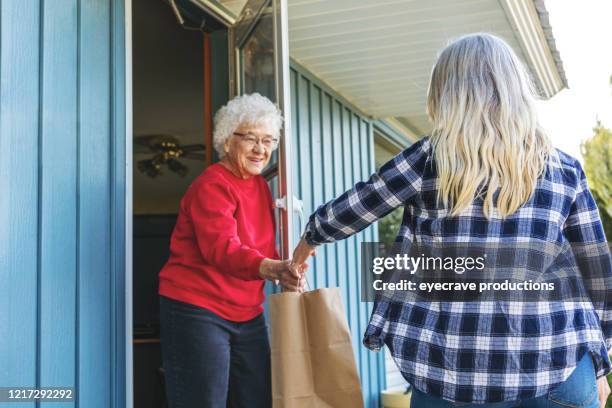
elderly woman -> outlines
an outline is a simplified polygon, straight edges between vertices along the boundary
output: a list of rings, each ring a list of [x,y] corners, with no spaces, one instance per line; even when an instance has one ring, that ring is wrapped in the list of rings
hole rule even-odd
[[[275,246],[275,230],[272,197],[266,181],[261,175],[278,143],[282,119],[280,112],[272,102],[257,93],[234,98],[215,115],[214,143],[221,160],[207,168],[191,185],[181,201],[177,223],[172,235],[169,259],[159,275],[161,338],[163,363],[169,407],[254,407],[269,408],[271,404],[269,343],[263,309],[265,280],[280,281],[286,290],[300,291],[302,283],[288,269],[287,261],[279,261]]]
[[[436,242],[448,246],[457,243],[521,243],[532,249],[554,244],[566,248],[571,245],[576,258],[565,262],[563,272],[579,270],[585,278],[582,282],[593,290],[585,301],[564,301],[580,299],[576,291],[558,300],[523,302],[503,300],[493,302],[463,301],[377,301],[363,343],[374,351],[386,344],[405,379],[414,387],[410,405],[417,408],[470,407],[604,407],[610,390],[604,376],[612,370],[608,351],[612,349],[612,305],[609,294],[612,269],[604,232],[597,208],[579,161],[555,148],[538,125],[534,97],[527,71],[512,49],[500,37],[479,33],[459,38],[442,51],[432,71],[426,108],[433,125],[432,134],[416,142],[386,164],[366,182],[362,182],[312,213],[303,238],[292,256],[298,269],[317,245],[336,241],[358,232],[397,207],[404,206],[404,216],[396,241],[408,245]],[[541,254],[518,266],[542,277],[551,270],[540,266]]]

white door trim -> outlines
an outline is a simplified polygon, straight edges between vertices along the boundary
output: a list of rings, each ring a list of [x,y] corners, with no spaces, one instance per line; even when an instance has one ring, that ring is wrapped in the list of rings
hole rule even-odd
[[[125,408],[134,408],[133,361],[133,256],[132,252],[133,244],[133,183],[132,179],[133,159],[133,91],[132,68],[132,0],[124,0],[125,32],[125,103],[126,107],[125,118],[125,191],[125,315],[125,331],[126,335],[125,344],[126,371],[125,384]]]

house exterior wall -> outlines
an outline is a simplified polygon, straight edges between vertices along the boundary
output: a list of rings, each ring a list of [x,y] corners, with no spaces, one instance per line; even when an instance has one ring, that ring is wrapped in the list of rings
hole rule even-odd
[[[57,403],[53,406],[124,407],[132,392],[125,387],[131,353],[126,347],[126,313],[125,280],[131,252],[126,251],[126,213],[126,192],[131,192],[126,173],[126,119],[126,97],[124,0],[5,0],[0,3],[0,177],[3,192],[0,196],[0,335],[0,384],[19,386],[66,386],[76,388],[76,403]],[[295,180],[298,196],[304,200],[306,214],[368,176],[374,170],[372,122],[364,115],[294,62],[291,70],[295,155]],[[360,342],[373,305],[360,302],[359,241],[376,240],[375,225],[349,239],[320,249],[310,274],[312,287],[337,286],[341,287],[367,407],[378,406],[379,391],[385,387],[384,355],[367,351]],[[23,403],[23,407],[34,407],[35,403]]]
[[[293,170],[295,194],[304,204],[304,221],[320,205],[344,192],[359,181],[367,179],[374,170],[373,124],[369,118],[298,64],[293,60],[290,70],[292,118]],[[383,353],[371,352],[360,343],[372,310],[372,303],[361,302],[360,259],[359,242],[377,240],[376,224],[348,239],[319,248],[309,270],[309,283],[311,288],[340,286],[351,332],[353,347],[361,380],[366,407],[379,407],[379,392],[385,388],[385,370]],[[302,233],[304,225],[297,216],[295,220],[297,234]]]
[[[125,403],[124,291],[125,251],[125,196],[124,7],[123,0],[5,0],[0,3],[0,179],[3,187],[0,196],[0,334],[0,385],[5,386],[75,386],[77,407],[122,407]],[[58,407],[76,406],[72,403],[53,403]],[[34,407],[35,403],[22,403],[22,407]]]

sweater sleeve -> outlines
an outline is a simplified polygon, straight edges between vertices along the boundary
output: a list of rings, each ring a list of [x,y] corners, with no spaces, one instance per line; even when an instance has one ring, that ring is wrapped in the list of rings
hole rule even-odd
[[[569,215],[565,222],[563,231],[566,238],[570,243],[584,282],[589,293],[595,310],[598,314],[603,335],[608,350],[612,350],[612,300],[608,294],[612,285],[612,262],[609,247],[605,235],[603,227],[594,198],[588,186],[586,177],[580,163],[576,161],[577,183],[576,195],[570,208]]]
[[[259,266],[265,257],[257,250],[242,243],[238,235],[238,228],[234,213],[237,207],[236,202],[227,185],[216,181],[208,181],[198,186],[187,206],[188,211],[192,222],[198,246],[204,259],[220,270],[228,273],[241,280],[256,280],[261,279],[259,275]]]
[[[328,243],[344,239],[360,231],[398,207],[404,205],[413,197],[420,192],[423,173],[428,158],[427,141],[422,139],[406,149],[385,164],[365,182],[358,182],[355,186],[338,197],[321,206],[310,216],[303,235],[307,243],[312,246]]]

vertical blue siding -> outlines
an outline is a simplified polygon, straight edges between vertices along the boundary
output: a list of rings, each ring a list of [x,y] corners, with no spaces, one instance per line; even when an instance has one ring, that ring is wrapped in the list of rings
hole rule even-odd
[[[39,372],[38,384],[46,386],[61,386],[67,384],[75,384],[75,370],[65,368],[75,366],[76,308],[75,304],[77,263],[76,239],[77,183],[77,161],[70,158],[77,158],[77,17],[77,5],[75,0],[59,0],[55,3],[43,2],[41,9],[40,46],[41,62],[40,77],[41,91],[40,100],[39,157],[41,169],[39,176],[39,251],[40,261],[38,282],[39,288]],[[74,406],[72,403],[60,403],[58,407]],[[52,403],[40,404],[47,406]]]
[[[350,188],[357,182],[366,179],[374,170],[374,159],[372,123],[368,118],[293,61],[290,72],[292,107],[294,158],[294,180],[297,196],[304,201],[304,214],[309,215],[320,205]],[[373,241],[377,235],[375,225],[345,240],[319,248],[309,271],[310,285],[314,287],[337,286],[342,289],[345,308],[350,327],[354,351],[361,379],[366,407],[379,407],[379,392],[385,387],[384,354],[371,352],[361,345],[361,339],[372,309],[372,304],[360,301],[360,267],[359,246],[361,241]],[[296,217],[298,228],[296,240],[304,227]]]
[[[40,63],[39,44],[40,9],[38,1],[4,1],[0,5],[0,182],[2,186],[0,197],[0,294],[0,356],[2,360],[0,371],[0,384],[34,386],[38,381],[39,352],[38,347],[38,322],[39,308],[38,299],[40,262],[37,236],[39,232],[39,108],[40,91],[39,70]],[[34,407],[34,403],[23,403],[22,407]],[[9,406],[8,402],[0,405]]]
[[[362,356],[360,323],[361,317],[359,313],[360,309],[358,287],[359,274],[358,269],[358,238],[359,234],[356,234],[345,240],[347,247],[346,265],[344,267],[347,277],[347,284],[345,293],[348,303],[348,312],[354,350],[357,356],[358,366],[361,378],[363,383],[364,393],[368,391],[368,383],[364,379],[364,370]],[[359,178],[358,174],[356,174],[355,168],[358,162],[358,155],[355,154],[356,149],[359,142],[358,135],[355,131],[353,112],[349,107],[344,106],[342,112],[343,131],[344,177],[343,189],[346,190],[352,187]]]
[[[110,10],[108,1],[82,0],[80,11],[80,58],[79,131],[80,135],[78,156],[79,160],[78,182],[79,188],[78,232],[79,250],[79,274],[78,285],[79,333],[78,340],[79,359],[77,369],[79,376],[79,389],[78,402],[82,407],[86,400],[93,407],[110,407],[110,349],[111,341],[109,333],[110,323],[110,185],[109,181],[110,113],[110,32]],[[91,376],[83,375],[96,370],[107,375]]]
[[[335,188],[334,177],[335,173],[334,154],[334,146],[339,144],[334,144],[333,113],[333,99],[331,95],[323,92],[321,110],[321,153],[322,172],[329,177],[322,177],[321,184],[323,188],[323,196],[321,202],[326,202],[333,198],[340,192]],[[324,246],[320,255],[325,261],[324,267],[326,271],[325,275],[326,279],[325,285],[329,287],[334,287],[338,286],[338,256],[336,246]]]
[[[76,403],[41,403],[37,406],[69,407],[125,407],[125,292],[125,155],[124,0],[2,0],[0,4],[0,178],[3,187],[0,196],[0,343],[0,385],[34,387],[67,386],[76,388]],[[24,403],[19,406],[34,407],[35,403]]]

